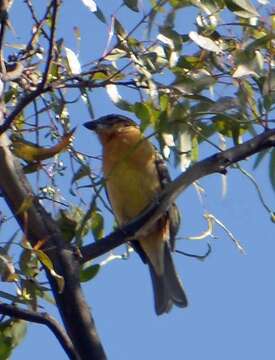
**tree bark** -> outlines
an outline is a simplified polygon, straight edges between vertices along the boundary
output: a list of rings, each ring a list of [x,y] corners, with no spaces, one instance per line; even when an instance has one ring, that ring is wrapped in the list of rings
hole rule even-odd
[[[64,240],[58,226],[35,197],[18,161],[14,157],[9,148],[9,141],[5,133],[0,136],[0,186],[2,194],[25,234],[33,247],[39,240],[45,242],[43,249],[51,259],[53,263],[55,271],[64,278],[65,284],[63,291],[61,293],[55,279],[50,273],[48,269],[45,269],[60,313],[67,332],[81,360],[102,360],[106,358],[103,348],[97,333],[94,321],[82,292],[79,279],[79,260],[70,244]],[[32,198],[31,205],[24,211],[22,211],[22,204],[26,204]]]

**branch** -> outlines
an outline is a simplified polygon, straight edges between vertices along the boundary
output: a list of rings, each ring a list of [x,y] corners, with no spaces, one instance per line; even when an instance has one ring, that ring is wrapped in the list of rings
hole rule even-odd
[[[46,268],[45,271],[50,283],[56,303],[68,335],[81,359],[86,360],[105,360],[106,358],[104,351],[96,330],[95,324],[88,305],[85,301],[79,279],[79,262],[71,246],[63,237],[58,226],[40,203],[35,197],[25,175],[22,170],[21,166],[11,152],[9,146],[9,141],[5,133],[0,136],[0,186],[2,194],[11,210],[26,236],[31,243],[33,247],[41,240],[45,241],[45,246],[42,250],[49,256],[53,263],[55,271],[64,278],[65,286],[61,294],[57,282]],[[33,200],[30,206],[23,212],[21,206],[31,199]],[[3,118],[3,114],[0,110],[0,122]]]
[[[122,228],[113,232],[99,241],[85,246],[81,248],[82,262],[83,263],[102,255],[134,238],[138,238],[142,233],[146,233],[157,220],[166,212],[169,207],[184,190],[194,182],[203,177],[215,173],[220,173],[225,174],[227,168],[233,164],[261,151],[275,146],[275,129],[268,130],[257,136],[241,144],[224,151],[215,154],[203,160],[196,163],[176,178],[173,182],[169,183],[156,200],[142,213]]]
[[[72,343],[70,339],[63,328],[55,319],[45,312],[41,313],[26,309],[21,309],[13,305],[2,303],[0,301],[0,314],[24,320],[31,322],[45,325],[52,331],[59,342],[70,359],[74,360],[78,360],[80,359],[74,348]]]
[[[48,55],[42,81],[40,85],[42,89],[44,88],[47,82],[48,77],[51,65],[53,59],[54,47],[55,36],[56,28],[56,22],[57,18],[58,10],[61,4],[61,0],[53,0],[50,6],[51,7],[52,6],[53,7],[53,11],[51,19],[51,29],[49,42],[49,46]]]

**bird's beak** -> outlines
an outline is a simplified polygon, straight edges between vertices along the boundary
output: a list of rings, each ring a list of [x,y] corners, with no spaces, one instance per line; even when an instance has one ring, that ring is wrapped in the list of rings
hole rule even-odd
[[[96,131],[95,132],[99,129],[100,125],[100,123],[96,120],[92,120],[94,121],[89,121],[84,123],[83,126],[84,126],[88,129],[92,131]]]

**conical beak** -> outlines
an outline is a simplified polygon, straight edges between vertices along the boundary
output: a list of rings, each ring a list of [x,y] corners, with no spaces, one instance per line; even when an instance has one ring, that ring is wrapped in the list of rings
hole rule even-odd
[[[83,126],[84,126],[88,129],[92,131],[95,131],[96,132],[99,126],[99,122],[96,120],[92,120],[94,121],[89,121],[84,123]]]

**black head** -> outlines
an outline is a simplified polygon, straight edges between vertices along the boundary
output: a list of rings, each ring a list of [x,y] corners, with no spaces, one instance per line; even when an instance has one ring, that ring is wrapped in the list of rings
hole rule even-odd
[[[83,124],[87,129],[97,132],[99,131],[110,130],[115,128],[119,128],[131,126],[137,126],[136,123],[129,118],[125,116],[117,114],[111,114],[99,118],[95,120],[90,121]]]

